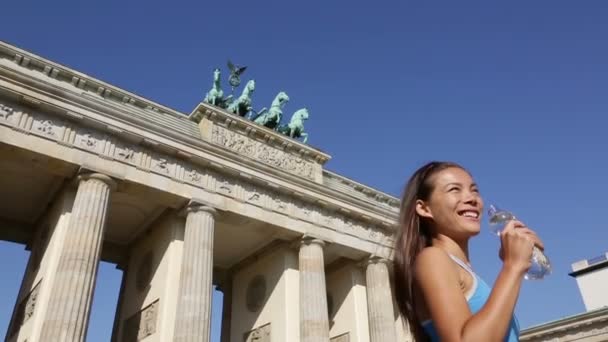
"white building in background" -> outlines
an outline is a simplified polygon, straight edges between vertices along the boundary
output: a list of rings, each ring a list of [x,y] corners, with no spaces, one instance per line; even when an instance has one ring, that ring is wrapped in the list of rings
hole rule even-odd
[[[608,252],[602,255],[591,259],[578,261],[572,265],[573,272],[569,274],[576,279],[579,289],[587,311],[593,310],[608,306]]]
[[[531,327],[522,332],[521,341],[535,342],[546,341],[578,341],[593,342],[608,341],[608,252],[600,256],[589,259],[582,260],[572,264],[572,272],[568,274],[576,279],[585,306],[586,312]]]

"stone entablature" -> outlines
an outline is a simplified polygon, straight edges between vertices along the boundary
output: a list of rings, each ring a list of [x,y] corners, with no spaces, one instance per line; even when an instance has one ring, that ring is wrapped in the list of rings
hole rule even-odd
[[[203,139],[233,151],[240,155],[263,163],[319,183],[356,199],[365,201],[368,205],[385,208],[395,213],[399,210],[399,199],[387,194],[337,174],[323,169],[323,166],[331,157],[324,153],[269,129],[228,113],[204,103],[200,103],[190,116],[191,120],[198,122],[201,128],[201,135]]]
[[[399,211],[400,200],[392,196],[352,180],[345,177],[323,169],[323,184],[330,188],[343,192],[355,198],[366,201],[371,205],[384,207],[396,213]]]
[[[60,116],[46,113],[55,112],[42,101],[29,97],[24,101],[22,96],[22,105],[0,103],[0,126],[10,127],[16,132],[39,137],[76,150],[89,153],[107,160],[120,163],[179,183],[196,187],[212,193],[312,224],[316,226],[387,247],[392,247],[392,223],[389,215],[378,215],[371,212],[365,213],[331,198],[311,191],[302,191],[269,181],[219,164],[195,158],[194,155],[174,154],[167,152],[168,148],[150,139],[140,139],[141,143],[137,144],[121,129],[108,129],[108,125],[103,129],[86,126],[85,115],[75,116],[73,112]],[[120,179],[125,175],[113,174],[110,168],[105,172]],[[96,169],[91,159],[90,169]],[[64,154],[59,153],[56,157],[61,158]],[[97,122],[96,127],[105,127]],[[334,238],[326,237],[330,242]],[[0,87],[4,86],[0,79]]]
[[[608,307],[591,311],[557,320],[536,326],[523,330],[519,341],[534,342],[556,342],[579,341],[608,341]]]

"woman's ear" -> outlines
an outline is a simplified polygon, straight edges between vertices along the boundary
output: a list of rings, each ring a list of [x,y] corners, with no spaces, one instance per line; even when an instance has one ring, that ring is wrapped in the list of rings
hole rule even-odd
[[[425,202],[421,200],[417,200],[416,203],[416,213],[421,217],[432,219],[433,217],[432,213],[429,207]]]

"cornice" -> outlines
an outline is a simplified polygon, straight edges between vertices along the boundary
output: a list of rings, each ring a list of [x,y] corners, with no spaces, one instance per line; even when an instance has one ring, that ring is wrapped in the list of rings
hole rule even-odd
[[[338,182],[352,191],[351,196],[356,198],[363,197],[367,198],[367,200],[382,204],[395,210],[399,210],[400,200],[393,196],[355,181],[346,177],[330,171],[328,170],[323,170],[324,181],[331,180]]]
[[[14,46],[3,41],[0,41],[0,56],[4,54],[18,65],[22,67],[41,72],[49,78],[69,83],[74,87],[86,91],[98,94],[104,98],[120,103],[127,103],[137,108],[153,111],[174,116],[180,118],[184,118],[185,114],[175,110],[109,84],[85,74],[74,70]]]

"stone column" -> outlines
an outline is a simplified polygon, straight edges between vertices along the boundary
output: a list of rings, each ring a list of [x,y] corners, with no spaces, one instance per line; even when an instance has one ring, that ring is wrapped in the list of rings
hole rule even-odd
[[[100,255],[109,203],[110,193],[115,187],[115,183],[110,177],[96,173],[87,173],[78,176],[79,183],[70,218],[66,236],[53,283],[47,310],[42,329],[41,336],[41,341],[85,341]]]
[[[210,340],[211,307],[212,303],[213,259],[214,220],[215,210],[205,205],[192,201],[187,208],[187,215],[185,228],[183,254],[179,287],[176,321],[174,341],[186,342],[187,341],[206,342]]]
[[[325,276],[325,270],[323,248],[325,244],[322,240],[311,237],[305,236],[301,242],[299,253],[300,304],[300,341],[305,342],[329,342],[329,325]]]
[[[366,272],[366,282],[369,324],[370,328],[370,342],[397,342],[396,336],[395,323],[393,308],[393,302],[388,267],[388,260],[383,258],[376,257],[372,257],[367,261]]]

